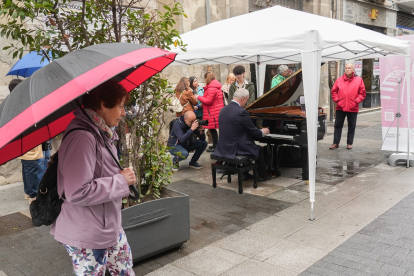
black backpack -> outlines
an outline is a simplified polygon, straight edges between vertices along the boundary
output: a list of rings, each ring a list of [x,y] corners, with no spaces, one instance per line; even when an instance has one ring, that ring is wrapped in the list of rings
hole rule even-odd
[[[40,226],[44,225],[48,226],[52,224],[57,218],[60,213],[62,205],[64,201],[64,194],[61,198],[58,193],[57,186],[58,156],[58,151],[50,158],[47,169],[40,183],[38,190],[37,199],[33,201],[30,205],[30,210],[32,221],[34,226]],[[71,132],[77,130],[83,130],[91,132],[95,135],[94,132],[84,128],[73,128],[66,133],[62,140]]]

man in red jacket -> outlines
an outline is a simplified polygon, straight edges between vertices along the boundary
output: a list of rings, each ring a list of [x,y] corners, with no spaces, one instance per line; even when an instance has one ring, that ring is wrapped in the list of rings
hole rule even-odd
[[[333,143],[330,149],[335,149],[339,147],[345,117],[347,117],[348,126],[347,143],[347,149],[352,149],[353,142],[355,131],[357,116],[359,109],[359,104],[366,98],[366,92],[363,80],[359,77],[354,75],[355,70],[353,64],[348,63],[345,67],[345,74],[337,79],[331,91],[333,101],[337,103],[336,112],[336,116],[334,128],[334,138]]]

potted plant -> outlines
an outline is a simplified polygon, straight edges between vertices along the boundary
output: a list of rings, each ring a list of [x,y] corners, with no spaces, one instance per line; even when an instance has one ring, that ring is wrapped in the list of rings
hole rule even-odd
[[[122,211],[123,227],[130,243],[134,262],[166,250],[179,246],[189,239],[190,235],[189,206],[189,196],[164,187],[171,181],[172,167],[172,161],[161,132],[165,124],[165,117],[170,100],[165,94],[169,89],[167,80],[158,75],[151,78],[131,94],[132,111],[128,110],[127,118],[125,122],[129,132],[125,138],[127,142],[125,147],[128,151],[129,161],[139,179],[137,187],[141,195],[139,202],[133,202],[125,197],[123,201],[125,207]]]

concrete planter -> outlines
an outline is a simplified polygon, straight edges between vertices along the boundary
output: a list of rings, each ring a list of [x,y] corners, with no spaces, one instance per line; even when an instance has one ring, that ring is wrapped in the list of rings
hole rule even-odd
[[[122,225],[131,248],[134,262],[141,260],[170,249],[180,246],[190,238],[189,203],[189,196],[170,189],[164,188],[162,191],[171,197],[154,200],[136,205],[122,210]]]

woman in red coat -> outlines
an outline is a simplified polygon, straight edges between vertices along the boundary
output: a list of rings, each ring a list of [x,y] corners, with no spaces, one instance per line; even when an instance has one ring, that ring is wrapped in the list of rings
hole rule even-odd
[[[220,110],[224,106],[223,101],[223,94],[221,90],[222,85],[216,80],[213,72],[209,72],[205,74],[205,81],[206,85],[204,88],[204,95],[202,96],[196,95],[197,99],[203,104],[203,120],[208,120],[208,125],[203,128],[209,129],[212,136],[213,142],[213,146],[206,151],[210,152],[214,151],[218,141],[218,135],[217,130],[219,127],[219,123],[218,119]]]

